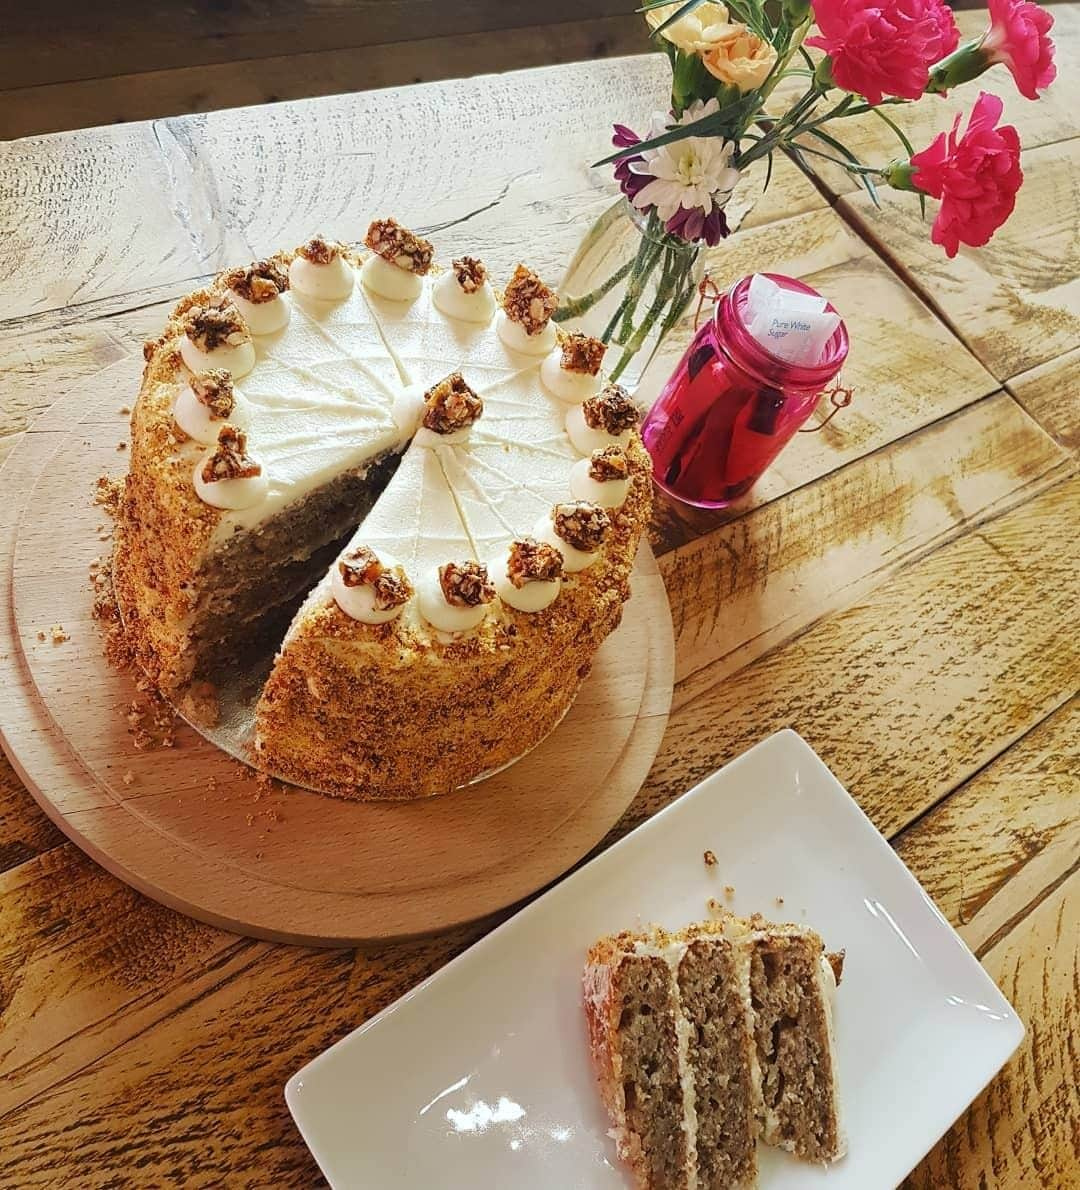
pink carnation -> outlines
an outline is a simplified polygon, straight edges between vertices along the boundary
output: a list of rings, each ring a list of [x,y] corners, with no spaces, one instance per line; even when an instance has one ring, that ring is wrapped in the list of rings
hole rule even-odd
[[[966,130],[962,137],[958,136],[961,117],[957,116],[951,132],[940,134],[927,149],[911,158],[913,185],[942,202],[932,229],[932,240],[943,247],[950,258],[956,256],[960,243],[978,247],[986,244],[1013,211],[1017,192],[1023,180],[1020,164],[1020,144],[1017,130],[1009,125],[995,127],[1003,109],[1002,99],[982,91],[975,104]]]
[[[843,90],[864,96],[872,104],[879,104],[886,95],[916,100],[926,89],[931,67],[955,49],[960,37],[951,11],[942,0],[813,0],[814,14],[820,35],[806,39],[806,45],[823,49],[830,57],[833,81]]]
[[[1038,99],[1038,90],[1046,88],[1055,79],[1054,43],[1047,35],[1054,22],[1053,16],[1038,5],[1027,0],[989,0],[991,25],[981,45],[991,61],[1004,63],[1012,74],[1019,90],[1027,99]]]

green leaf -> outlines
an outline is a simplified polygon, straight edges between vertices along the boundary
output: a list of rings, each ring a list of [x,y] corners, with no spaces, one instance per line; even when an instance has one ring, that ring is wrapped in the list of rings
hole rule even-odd
[[[626,156],[630,156],[693,136],[718,136],[737,141],[746,126],[757,113],[759,100],[757,92],[750,92],[735,103],[722,108],[717,112],[678,127],[669,127],[664,133],[635,145],[623,148],[596,162],[596,166],[612,163]]]
[[[769,152],[767,160],[767,167],[766,174],[762,190],[763,195],[767,190],[771,180],[773,168],[773,153]]]
[[[868,168],[863,165],[854,153],[833,136],[824,132],[819,128],[810,128],[805,131],[810,135],[824,142],[841,154],[844,159],[854,168],[850,170],[858,176],[876,206],[881,207],[876,187],[867,172]]]
[[[702,5],[706,0],[686,0],[676,11],[654,30],[654,34],[661,34],[670,26]],[[646,3],[640,11],[646,11],[663,6],[668,0],[662,0],[658,3]]]
[[[909,157],[915,156],[915,150],[910,140],[898,124],[883,111],[876,106],[871,108],[874,114],[891,128],[907,152]]]

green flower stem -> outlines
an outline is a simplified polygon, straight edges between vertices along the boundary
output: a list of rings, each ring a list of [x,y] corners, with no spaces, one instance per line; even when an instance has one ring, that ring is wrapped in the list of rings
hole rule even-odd
[[[635,279],[631,278],[630,286],[636,289],[634,304],[625,311],[616,341],[622,345],[634,334],[633,315],[637,305],[644,292],[645,286],[659,263],[661,267],[661,274],[657,289],[662,288],[666,283],[670,265],[671,252],[665,249],[664,245],[658,243],[652,253],[635,286]]]
[[[567,300],[561,304],[553,316],[553,320],[558,323],[582,316],[595,306],[602,299],[620,282],[628,276],[635,262],[630,259],[600,285],[590,292],[580,297]]]
[[[640,298],[645,280],[652,270],[662,249],[648,234],[652,226],[653,215],[650,219],[642,236],[641,242],[629,276],[629,281],[622,299],[601,337],[602,342],[611,342],[617,328],[628,312],[632,312]]]

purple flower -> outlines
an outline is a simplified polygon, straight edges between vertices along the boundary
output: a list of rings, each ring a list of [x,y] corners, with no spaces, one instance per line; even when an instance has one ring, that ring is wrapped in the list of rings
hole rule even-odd
[[[688,209],[682,206],[665,224],[665,230],[670,234],[678,236],[690,242],[702,240],[710,247],[715,246],[729,235],[730,230],[723,210],[715,206],[706,216],[701,208]]]
[[[637,193],[652,180],[646,175],[634,173],[631,169],[631,163],[642,163],[644,158],[639,155],[620,158],[615,164],[614,175],[623,194],[632,202]],[[641,138],[625,125],[617,124],[614,127],[613,145],[618,148],[626,148],[640,143]]]

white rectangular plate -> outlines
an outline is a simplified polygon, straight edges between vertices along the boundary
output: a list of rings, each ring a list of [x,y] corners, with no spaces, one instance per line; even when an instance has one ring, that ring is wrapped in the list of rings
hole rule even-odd
[[[847,949],[835,1010],[840,1079],[850,1154],[830,1169],[808,1167],[777,1151],[761,1149],[761,1186],[767,1190],[828,1186],[828,1190],[894,1188],[1009,1058],[1023,1037],[1023,1025],[985,972],[875,828],[807,744],[792,731],[781,731],[722,769],[487,936],[421,985],[304,1067],[286,1086],[287,1104],[319,1165],[336,1190],[508,1188],[519,1190],[617,1190],[630,1184],[615,1155],[588,1058],[580,985],[585,951],[600,935],[655,922],[673,928],[708,917],[707,901],[734,885],[733,910],[813,925],[832,949]],[[720,862],[707,869],[702,856],[708,847]]]

